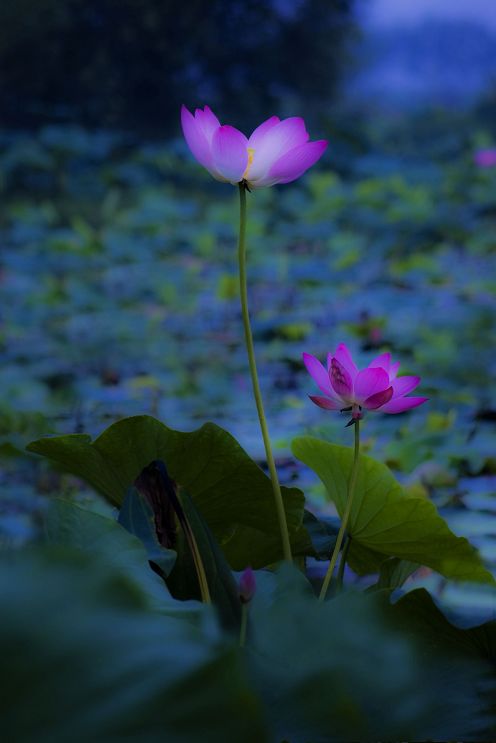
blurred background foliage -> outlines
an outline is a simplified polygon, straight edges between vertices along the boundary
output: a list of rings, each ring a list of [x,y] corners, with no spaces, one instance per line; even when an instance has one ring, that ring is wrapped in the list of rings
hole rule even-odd
[[[292,2],[257,0],[213,0],[207,3],[199,0],[103,0],[94,3],[83,0],[22,0],[14,5],[4,2],[0,8],[0,51],[2,116],[8,124],[34,126],[51,121],[72,121],[91,126],[109,126],[163,137],[175,133],[178,107],[183,103],[194,106],[205,99],[214,108],[221,107],[225,119],[237,119],[245,128],[254,127],[269,109],[283,113],[295,101],[305,100],[306,115],[316,116],[323,102],[334,96],[344,62],[343,55],[352,25],[351,0],[299,0]]]

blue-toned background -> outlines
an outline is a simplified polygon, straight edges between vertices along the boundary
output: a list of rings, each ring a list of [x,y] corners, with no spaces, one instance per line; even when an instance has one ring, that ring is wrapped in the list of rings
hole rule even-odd
[[[461,4],[457,14],[449,3],[369,2],[215,3],[133,2],[23,2],[17,8],[0,9],[0,58],[6,71],[0,84],[4,120],[0,136],[0,268],[1,306],[0,427],[2,459],[0,536],[5,544],[18,544],[33,534],[47,494],[64,492],[87,498],[79,483],[22,453],[26,443],[44,433],[82,431],[95,435],[120,416],[149,413],[184,431],[212,419],[233,433],[256,459],[263,455],[246,363],[237,291],[236,254],[237,190],[213,181],[192,158],[180,136],[179,105],[211,105],[223,123],[231,123],[246,131],[270,115],[304,115],[312,137],[330,139],[324,160],[297,183],[249,194],[249,272],[251,305],[261,380],[283,481],[295,480],[317,498],[319,486],[290,458],[288,444],[295,434],[312,431],[340,443],[351,443],[344,419],[314,407],[306,396],[315,389],[300,360],[303,350],[323,358],[343,340],[364,364],[386,349],[402,362],[402,372],[422,375],[421,391],[431,402],[402,416],[369,415],[364,428],[365,445],[394,468],[412,491],[436,499],[458,531],[471,537],[491,564],[496,564],[494,392],[496,168],[477,165],[477,152],[496,147],[496,20],[490,3]]]

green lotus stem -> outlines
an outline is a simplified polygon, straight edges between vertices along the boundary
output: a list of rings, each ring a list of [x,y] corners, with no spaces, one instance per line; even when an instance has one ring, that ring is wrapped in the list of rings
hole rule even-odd
[[[239,641],[239,646],[244,647],[246,640],[247,629],[248,619],[248,608],[249,604],[242,604],[241,609],[241,619]]]
[[[354,455],[348,490],[348,495],[344,513],[331,559],[322,587],[319,597],[320,602],[324,600],[328,590],[344,537],[350,514],[354,495],[359,465],[359,446],[360,442],[359,435],[359,428],[360,422],[358,418],[354,425],[355,432],[354,441]]]
[[[188,528],[185,532],[186,537],[193,559],[198,579],[202,602],[206,604],[211,604],[212,602],[205,569],[201,554],[194,535],[188,524]]]
[[[251,329],[248,305],[246,265],[246,187],[242,181],[239,185],[240,205],[239,239],[238,244],[239,274],[241,303],[245,340],[248,355],[250,372],[255,400],[271,479],[276,510],[279,523],[284,559],[291,562],[292,558],[286,515],[270,441],[257,372],[254,347]]]
[[[181,505],[180,503],[180,512],[177,512],[179,520],[191,553],[198,579],[202,603],[211,604],[212,602],[207,579],[206,572],[201,554],[195,536],[188,520]]]
[[[343,584],[344,571],[350,546],[351,546],[351,536],[348,535],[343,547],[340,561],[336,581],[337,579],[337,590],[340,591],[342,590]]]

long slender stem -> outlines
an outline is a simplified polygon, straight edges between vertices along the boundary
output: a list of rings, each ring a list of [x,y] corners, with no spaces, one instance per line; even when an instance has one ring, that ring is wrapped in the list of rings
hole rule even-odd
[[[182,528],[191,553],[198,579],[202,602],[208,604],[212,603],[205,569],[201,554],[193,531],[181,503],[176,495],[175,499],[176,505],[175,507],[178,518]]]
[[[257,373],[254,348],[248,306],[246,265],[246,189],[244,183],[239,183],[240,205],[240,215],[238,253],[241,305],[245,338],[254,395],[271,479],[275,503],[280,529],[284,559],[291,562],[292,558],[289,536],[285,511],[276,468],[272,451]]]
[[[337,582],[337,591],[341,591],[343,586],[344,571],[346,565],[347,557],[351,543],[352,536],[348,535],[343,547],[336,580]]]
[[[202,601],[203,603],[210,604],[212,603],[208,582],[204,565],[193,531],[190,529],[188,523],[188,528],[184,531],[190,548],[198,579]]]
[[[347,526],[352,505],[358,472],[359,458],[359,446],[360,442],[359,435],[359,427],[360,423],[357,418],[354,427],[355,431],[354,442],[354,456],[348,489],[348,495],[344,513],[331,559],[322,587],[319,598],[320,602],[324,600],[332,577]]]
[[[239,640],[239,646],[244,647],[246,640],[247,629],[248,619],[248,603],[243,603],[241,607],[242,614],[241,615],[241,620]]]

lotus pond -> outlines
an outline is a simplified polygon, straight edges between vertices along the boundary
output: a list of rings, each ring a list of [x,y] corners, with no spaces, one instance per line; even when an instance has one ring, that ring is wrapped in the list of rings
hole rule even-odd
[[[142,144],[125,135],[49,126],[36,135],[4,133],[0,139],[1,318],[0,419],[0,532],[3,617],[0,621],[4,729],[9,740],[263,741],[490,740],[495,738],[496,577],[495,287],[496,167],[479,167],[473,155],[488,135],[461,126],[456,136],[442,127],[432,137],[405,131],[403,125],[379,121],[374,128],[336,131],[325,159],[294,184],[248,193],[248,273],[250,305],[260,381],[284,499],[295,565],[282,564],[278,528],[246,358],[237,276],[237,190],[212,180],[193,160],[183,142]],[[353,434],[344,415],[319,409],[307,398],[316,391],[301,357],[305,351],[322,360],[344,340],[361,368],[385,351],[401,362],[401,373],[422,376],[421,391],[430,401],[402,415],[365,415],[360,451],[366,455],[357,481],[361,499],[389,517],[374,530],[366,507],[356,512],[348,563],[325,603],[314,600],[336,541],[352,459]],[[153,499],[173,492],[170,503],[180,501],[169,543],[153,527]],[[215,609],[201,602],[194,551],[188,552],[188,528],[194,532]],[[238,601],[237,582],[246,566],[254,567],[256,587],[246,606]],[[237,647],[241,616],[248,619],[244,648]]]

